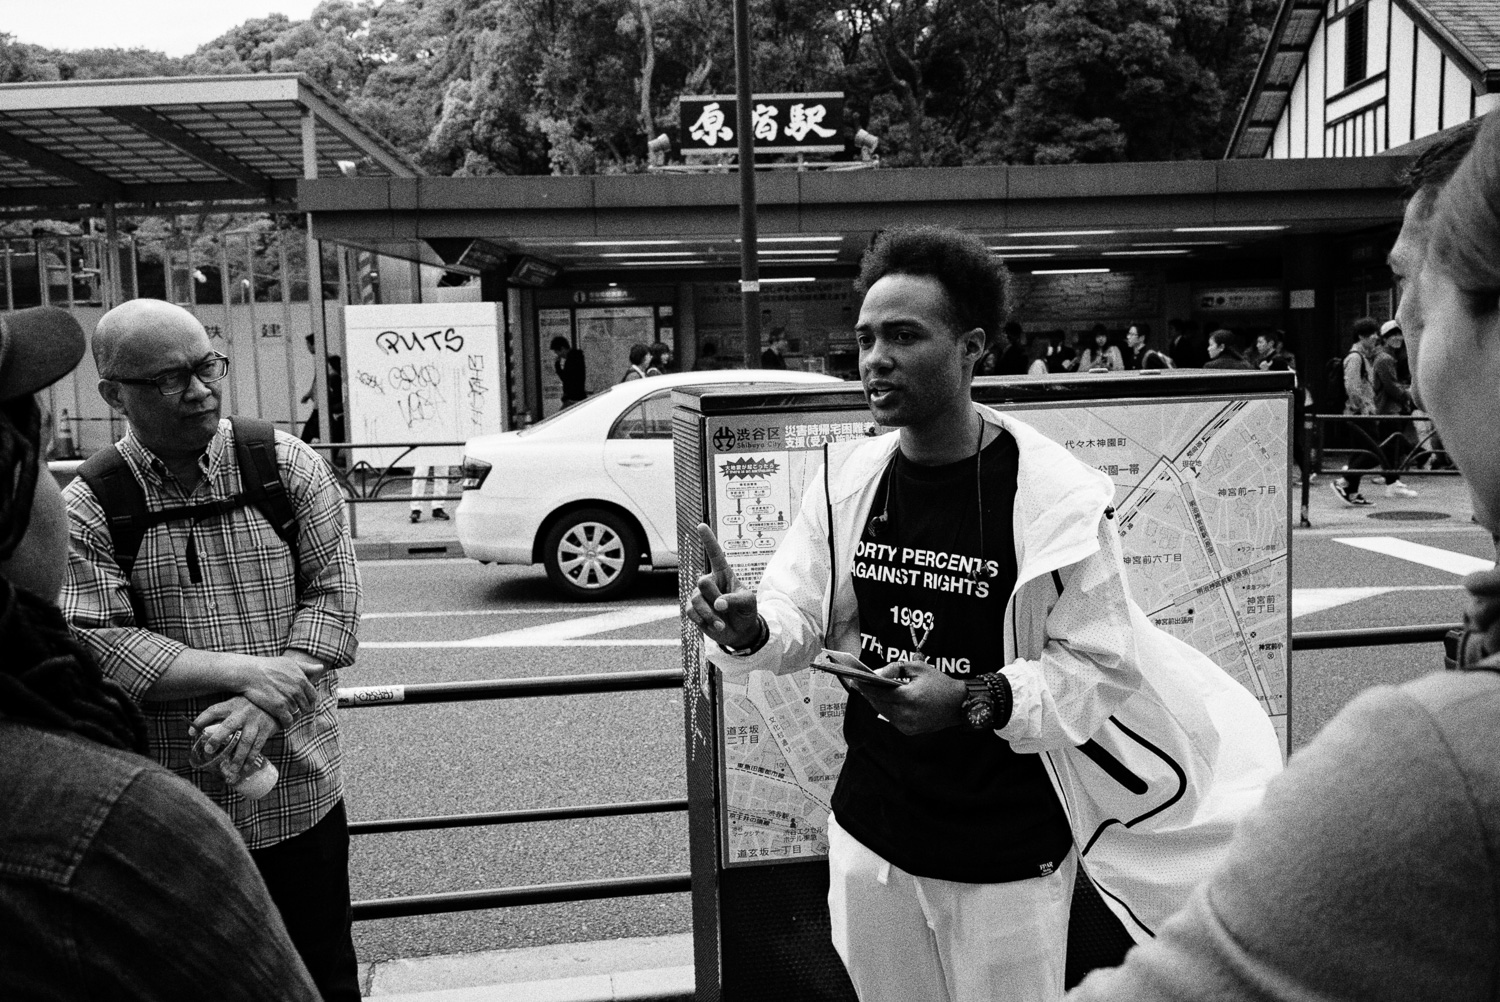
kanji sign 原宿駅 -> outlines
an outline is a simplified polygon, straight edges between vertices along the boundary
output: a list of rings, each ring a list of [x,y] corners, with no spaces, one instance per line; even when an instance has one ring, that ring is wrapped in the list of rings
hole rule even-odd
[[[752,98],[751,119],[755,153],[840,152],[845,149],[843,110],[844,96],[841,92],[757,95]],[[737,151],[737,99],[733,96],[709,95],[680,98],[680,149],[687,156]]]

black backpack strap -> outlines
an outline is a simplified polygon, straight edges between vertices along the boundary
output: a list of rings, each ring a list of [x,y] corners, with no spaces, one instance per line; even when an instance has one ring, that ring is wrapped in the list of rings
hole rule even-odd
[[[298,529],[295,511],[278,469],[275,452],[274,426],[264,420],[233,415],[230,419],[233,430],[235,449],[241,477],[241,495],[246,503],[252,505],[263,515],[290,550],[294,567],[299,566]],[[299,579],[297,590],[301,594],[301,584]]]
[[[146,532],[159,522],[148,509],[144,490],[116,445],[111,445],[88,458],[78,469],[77,474],[90,488],[105,517],[109,531],[115,561],[124,579],[137,626],[145,627],[147,623],[145,605],[131,583],[133,568]]]
[[[128,583],[143,539],[152,522],[144,491],[117,446],[112,445],[95,453],[79,467],[77,474],[89,487],[104,513],[111,537],[115,561]]]

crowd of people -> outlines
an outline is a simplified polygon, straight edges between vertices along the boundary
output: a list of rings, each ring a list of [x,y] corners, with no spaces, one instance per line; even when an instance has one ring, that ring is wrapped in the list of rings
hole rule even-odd
[[[972,403],[969,388],[985,359],[1050,368],[1064,344],[1018,352],[1003,323],[1009,277],[980,240],[937,227],[886,231],[861,263],[860,376],[872,414],[890,433],[829,448],[787,536],[754,590],[739,583],[707,525],[697,529],[709,563],[683,612],[703,635],[705,655],[727,675],[825,668],[846,678],[848,755],[832,799],[829,902],[832,939],[862,1002],[1062,999],[1072,886],[1086,875],[1136,944],[1118,967],[1094,972],[1067,998],[1137,1002],[1493,999],[1500,968],[1500,571],[1471,574],[1465,634],[1454,643],[1455,670],[1362,693],[1282,770],[1278,742],[1259,704],[1203,654],[1157,629],[1129,597],[1107,478],[1012,416]],[[0,315],[0,849],[0,997],[8,999],[358,999],[335,688],[356,652],[362,590],[339,491],[329,468],[298,438],[222,412],[219,389],[229,365],[186,309],[135,299],[105,314],[91,340],[100,393],[127,429],[61,492],[47,465],[48,420],[38,394],[74,369],[87,345],[74,317],[49,307]],[[1438,144],[1418,159],[1391,267],[1402,290],[1395,326],[1359,322],[1341,370],[1350,414],[1383,417],[1420,402],[1472,491],[1476,519],[1500,539],[1500,112]],[[1167,352],[1208,368],[1292,368],[1279,334],[1265,333],[1247,355],[1230,335],[1196,345],[1181,324]],[[1097,329],[1071,368],[1158,367],[1167,357],[1136,324],[1122,349]],[[910,553],[942,557],[942,588],[901,572]],[[649,378],[672,360],[642,344],[623,379]],[[566,395],[578,387],[584,359],[554,342]],[[1334,489],[1357,504],[1359,466]]]

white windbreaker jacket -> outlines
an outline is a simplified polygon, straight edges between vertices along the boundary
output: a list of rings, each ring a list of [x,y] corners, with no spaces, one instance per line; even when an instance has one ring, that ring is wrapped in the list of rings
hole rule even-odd
[[[1153,626],[1128,595],[1110,504],[1114,488],[1108,477],[1080,463],[1059,445],[1012,417],[978,406],[983,419],[1010,432],[1020,448],[1013,528],[1019,574],[1007,607],[1003,669],[1015,696],[1011,720],[997,732],[1018,752],[1043,754],[1046,770],[1069,818],[1082,865],[1116,915],[1138,941],[1150,937],[1221,860],[1239,818],[1257,804],[1266,784],[1282,767],[1279,745],[1269,719],[1251,694],[1202,653]],[[851,572],[852,556],[875,502],[876,488],[899,438],[894,434],[828,447],[824,475],[809,483],[800,512],[762,577],[757,603],[771,630],[768,644],[750,656],[731,656],[709,642],[706,654],[724,673],[735,676],[761,669],[784,674],[804,669],[822,647],[860,653],[859,617]]]

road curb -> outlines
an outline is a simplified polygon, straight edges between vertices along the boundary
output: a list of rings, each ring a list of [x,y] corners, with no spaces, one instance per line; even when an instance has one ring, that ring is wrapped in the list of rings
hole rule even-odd
[[[468,953],[392,959],[360,965],[362,994],[387,1002],[645,1002],[691,1000],[694,991],[693,940],[691,932],[670,935],[568,943]]]
[[[691,1002],[694,996],[694,967],[686,966],[583,976],[567,978],[375,996],[383,1002]]]
[[[463,556],[463,551],[458,539],[448,538],[409,540],[353,539],[357,560],[375,560],[421,558],[458,558]]]

